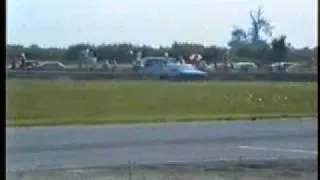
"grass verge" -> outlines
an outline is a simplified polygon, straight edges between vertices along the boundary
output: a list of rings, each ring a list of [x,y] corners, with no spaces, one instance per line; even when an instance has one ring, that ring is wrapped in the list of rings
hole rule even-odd
[[[30,80],[7,80],[7,126],[21,126],[73,124],[92,124],[113,123],[181,121],[206,120],[258,119],[263,118],[294,117],[317,116],[317,91],[315,83],[286,83],[256,82],[252,83],[236,82],[162,82],[140,81],[91,81],[87,82],[79,81],[52,81]]]

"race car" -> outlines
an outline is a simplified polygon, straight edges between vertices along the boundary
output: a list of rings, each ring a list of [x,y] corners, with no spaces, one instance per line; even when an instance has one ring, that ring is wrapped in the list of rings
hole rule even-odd
[[[206,77],[207,73],[198,69],[194,66],[190,64],[184,64],[178,63],[176,59],[175,58],[159,57],[145,57],[147,58],[142,58],[140,61],[142,65],[139,71],[139,73],[141,73],[147,76],[151,76],[160,78],[161,79],[171,79],[169,80],[178,79],[201,79]]]

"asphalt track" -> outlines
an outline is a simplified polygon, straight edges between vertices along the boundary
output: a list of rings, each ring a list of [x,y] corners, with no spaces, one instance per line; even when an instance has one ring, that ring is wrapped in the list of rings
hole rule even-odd
[[[23,170],[23,171],[36,169],[41,170],[72,168],[104,167],[126,165],[129,160],[139,164],[178,163],[204,162],[224,160],[237,160],[241,159],[252,160],[263,160],[283,158],[288,159],[317,159],[317,121],[313,119],[303,119],[301,120],[281,120],[243,121],[204,123],[186,123],[134,125],[115,125],[81,126],[47,127],[7,128],[6,136],[7,172]]]

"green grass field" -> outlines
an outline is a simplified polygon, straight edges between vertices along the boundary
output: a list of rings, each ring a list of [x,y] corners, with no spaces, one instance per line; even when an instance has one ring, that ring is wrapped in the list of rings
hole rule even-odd
[[[315,83],[302,83],[240,82],[184,82],[162,82],[140,81],[91,81],[87,82],[79,81],[52,81],[30,80],[7,80],[7,126],[37,125],[80,124],[115,123],[174,121],[232,119],[242,119],[247,118],[316,116],[317,114],[317,89]]]

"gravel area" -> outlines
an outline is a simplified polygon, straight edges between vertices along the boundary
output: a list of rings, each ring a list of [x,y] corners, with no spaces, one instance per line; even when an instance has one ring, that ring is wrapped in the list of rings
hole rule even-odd
[[[293,161],[264,162],[229,162],[213,163],[191,164],[177,165],[179,164],[153,165],[129,165],[126,167],[98,167],[83,169],[66,169],[42,171],[14,172],[7,172],[7,180],[33,180],[37,179],[52,180],[60,180],[64,179],[73,180],[316,180],[318,175],[317,170],[317,160],[299,160]]]

